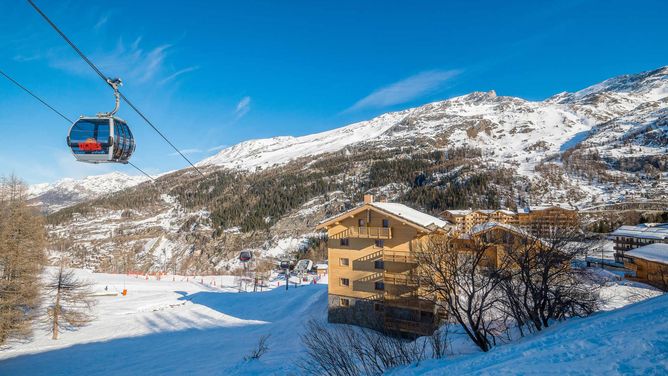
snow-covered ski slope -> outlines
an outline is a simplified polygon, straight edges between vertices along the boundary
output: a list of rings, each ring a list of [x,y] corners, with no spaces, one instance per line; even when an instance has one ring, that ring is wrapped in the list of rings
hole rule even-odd
[[[587,318],[570,320],[552,327],[539,335],[527,338],[517,343],[497,347],[486,354],[480,353],[448,359],[427,361],[419,365],[396,370],[389,374],[398,376],[417,375],[431,376],[444,375],[646,375],[668,375],[668,295],[664,294],[617,310],[599,313]]]
[[[121,292],[124,284],[128,291],[128,296],[99,296],[95,309],[96,318],[90,325],[75,332],[63,332],[59,340],[53,341],[45,328],[40,328],[31,342],[15,345],[0,352],[0,375],[231,375],[274,374],[283,375],[292,372],[301,344],[299,336],[303,323],[309,319],[326,317],[327,297],[327,284],[307,285],[287,290],[282,288],[256,293],[238,293],[234,285],[234,277],[200,277],[194,278],[176,277],[176,282],[169,276],[160,280],[105,274],[87,274],[95,280],[97,294]],[[269,352],[258,361],[246,362],[242,359],[255,347],[259,337],[269,333]],[[215,279],[216,287],[210,285]]]
[[[309,319],[327,320],[327,284],[307,285],[286,291],[283,287],[256,293],[238,293],[233,276],[167,277],[160,280],[78,271],[80,275],[94,280],[98,303],[95,309],[96,318],[90,325],[73,332],[62,333],[60,340],[52,341],[45,327],[38,328],[32,341],[12,344],[0,351],[0,375],[71,375],[304,375],[297,366],[305,352],[300,337]],[[451,356],[441,361],[430,361],[390,372],[397,375],[486,374],[492,375],[585,374],[634,374],[643,375],[666,374],[668,368],[668,294],[655,298],[661,292],[642,284],[608,278],[602,294],[607,303],[604,307],[608,311],[583,319],[574,319],[556,325],[544,332],[512,344],[499,346],[487,354],[480,354],[463,336],[451,335],[453,352],[466,355]],[[262,335],[270,334],[268,351],[259,361],[244,361]],[[129,291],[127,296],[114,295],[125,287]]]

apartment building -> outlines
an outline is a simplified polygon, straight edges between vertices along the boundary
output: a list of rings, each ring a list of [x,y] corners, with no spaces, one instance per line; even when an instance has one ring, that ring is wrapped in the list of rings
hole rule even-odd
[[[614,241],[615,261],[622,263],[626,261],[626,253],[631,250],[648,245],[658,243],[664,243],[668,244],[668,223],[646,223],[633,226],[622,226],[610,234],[610,238]]]
[[[518,223],[517,214],[510,210],[492,210],[482,209],[474,210],[470,209],[468,210],[447,210],[441,213],[441,216],[455,225],[460,232],[467,233],[475,226],[489,222],[493,222],[514,225]]]
[[[419,298],[419,281],[415,276],[417,263],[412,253],[424,237],[436,234],[444,234],[452,228],[449,222],[397,203],[374,202],[373,196],[366,194],[363,205],[326,220],[318,225],[316,229],[328,231],[329,282],[328,315],[329,322],[346,323],[414,335],[430,335],[439,321],[433,304]]]
[[[557,228],[571,228],[579,225],[578,213],[576,208],[567,204],[547,204],[543,205],[528,206],[517,211],[517,226],[537,236],[543,236],[549,234],[552,229]]]
[[[457,228],[460,232],[467,233],[471,231],[475,226],[490,222],[510,225],[518,227],[539,236],[549,233],[550,229],[557,228],[565,228],[578,225],[578,216],[576,208],[565,204],[546,204],[544,205],[529,206],[521,209],[516,212],[505,209],[492,210],[486,209],[470,210],[446,210],[441,215],[447,220],[455,224]]]

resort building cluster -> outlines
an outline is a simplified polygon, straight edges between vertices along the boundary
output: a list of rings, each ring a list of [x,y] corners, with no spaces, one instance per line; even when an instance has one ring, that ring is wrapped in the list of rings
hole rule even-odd
[[[466,247],[467,243],[475,241],[485,244],[485,262],[496,263],[503,253],[504,247],[515,246],[518,239],[529,237],[539,239],[555,228],[572,228],[579,225],[578,210],[570,205],[558,204],[531,206],[516,211],[506,210],[446,210],[438,216],[429,215],[399,203],[375,202],[373,195],[365,195],[363,204],[319,223],[317,229],[328,233],[328,294],[329,322],[348,323],[412,335],[430,335],[436,327],[440,313],[430,302],[421,298],[416,251],[430,237],[437,235],[453,237],[453,247]],[[668,244],[653,243],[668,243],[668,224],[654,225],[624,226],[611,234],[620,258],[617,262],[629,271],[632,277],[659,285],[664,271],[668,282]]]

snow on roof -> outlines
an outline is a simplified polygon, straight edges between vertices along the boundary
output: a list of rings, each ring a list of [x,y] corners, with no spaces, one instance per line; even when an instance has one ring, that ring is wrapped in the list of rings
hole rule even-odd
[[[448,225],[448,222],[428,214],[419,211],[402,204],[397,203],[377,202],[372,202],[370,205],[405,219],[421,226],[428,228],[435,226],[439,228],[443,228]]]
[[[534,236],[524,230],[514,226],[507,224],[495,222],[486,222],[481,224],[476,225],[471,228],[471,234],[475,234],[483,232],[496,227],[502,228],[517,233],[531,237]]]
[[[518,213],[526,213],[545,210],[553,208],[557,208],[574,211],[576,208],[570,204],[564,203],[551,203],[549,204],[531,205],[527,207],[518,209]]]
[[[614,236],[623,236],[648,239],[657,239],[664,240],[668,239],[668,223],[648,223],[644,224],[640,224],[635,226],[622,226],[610,234]]]
[[[323,263],[319,263],[315,265],[315,268],[319,270],[329,269],[328,268],[328,264]]]
[[[516,213],[510,210],[504,209],[479,209],[475,210],[471,209],[465,209],[463,210],[445,210],[444,212],[448,213],[454,216],[465,216],[475,212],[481,213],[487,215],[493,214],[499,212],[508,215],[516,215]]]
[[[658,262],[668,265],[668,244],[656,243],[634,249],[626,251],[625,256],[635,257],[650,261]]]
[[[470,214],[473,211],[471,210],[446,210],[444,211],[452,215],[458,216],[462,216]]]

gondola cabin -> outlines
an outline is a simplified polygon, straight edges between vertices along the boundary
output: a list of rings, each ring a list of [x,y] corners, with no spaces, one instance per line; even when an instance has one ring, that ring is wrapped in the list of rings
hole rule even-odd
[[[241,253],[240,251],[239,260],[242,262],[247,262],[251,260],[252,258],[252,253],[249,251],[242,251]]]
[[[113,116],[100,116],[96,117],[82,117],[75,122],[70,129],[67,139],[67,143],[77,161],[92,163],[127,163],[135,149],[135,141],[132,132],[125,121]]]

